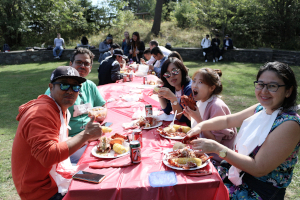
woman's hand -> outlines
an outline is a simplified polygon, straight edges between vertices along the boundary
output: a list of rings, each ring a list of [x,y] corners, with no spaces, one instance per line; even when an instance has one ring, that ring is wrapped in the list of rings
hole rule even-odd
[[[129,50],[129,53],[132,54],[132,50]]]
[[[185,116],[189,116],[190,117],[189,120],[191,117],[198,123],[200,123],[202,120],[200,113],[200,112],[197,106],[196,107],[196,111],[194,111],[187,106],[186,106],[184,110],[185,111],[184,114]]]
[[[139,54],[140,53],[139,50],[136,50],[136,54]]]
[[[191,137],[197,135],[199,135],[201,132],[201,124],[197,124],[196,126],[189,131],[187,132],[187,136]]]
[[[192,148],[193,150],[197,150],[201,152],[202,153],[217,153],[223,149],[222,145],[214,140],[210,139],[203,138],[199,138],[195,140],[192,140],[191,142]]]
[[[146,64],[145,60],[142,58],[140,58],[140,62],[143,64]]]
[[[175,94],[168,88],[166,87],[161,87],[158,93],[158,97],[160,98],[164,98],[170,100],[176,98]]]

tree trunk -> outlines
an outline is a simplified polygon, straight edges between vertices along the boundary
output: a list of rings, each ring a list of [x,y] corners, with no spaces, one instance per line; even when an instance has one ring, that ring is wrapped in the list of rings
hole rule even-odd
[[[154,20],[151,32],[155,34],[157,37],[160,31],[161,19],[162,12],[162,8],[163,0],[157,0],[156,3],[155,13]]]

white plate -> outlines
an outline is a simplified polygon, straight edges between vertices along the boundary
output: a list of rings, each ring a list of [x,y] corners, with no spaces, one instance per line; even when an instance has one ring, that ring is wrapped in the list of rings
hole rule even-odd
[[[125,155],[129,154],[129,150],[125,153],[121,154],[117,154],[115,157],[115,151],[113,149],[108,153],[105,155],[101,155],[97,154],[97,146],[98,145],[94,146],[91,152],[93,156],[100,158],[116,158],[121,157]],[[128,142],[124,142],[123,146],[124,144],[124,148],[125,147],[129,149],[129,144]]]
[[[158,85],[137,85],[136,88],[147,89],[152,89]]]
[[[188,169],[185,169],[173,166],[168,163],[167,159],[166,159],[169,152],[173,151],[173,149],[167,149],[163,151],[165,154],[163,158],[163,163],[167,166],[173,169],[180,170],[196,170],[204,167],[209,163],[210,159],[209,159],[204,163],[200,166]],[[206,153],[205,155],[208,157],[208,156]]]
[[[149,129],[156,128],[162,125],[163,124],[162,121],[159,121],[155,126],[149,127],[145,128],[147,127],[143,127],[142,129]]]
[[[180,140],[182,140],[184,137],[177,136],[173,137],[166,136],[159,133],[162,137],[169,139]]]

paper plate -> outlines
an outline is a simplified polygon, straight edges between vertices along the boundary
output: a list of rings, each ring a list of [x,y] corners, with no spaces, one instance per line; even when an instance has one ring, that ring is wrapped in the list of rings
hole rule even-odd
[[[124,147],[128,148],[128,151],[126,153],[120,154],[116,154],[114,150],[113,149],[108,153],[104,155],[101,155],[97,153],[97,145],[93,147],[93,148],[91,152],[93,156],[100,158],[116,158],[121,157],[130,153],[129,148],[129,144],[128,142],[124,142]]]
[[[180,170],[196,170],[204,167],[207,166],[208,162],[209,164],[210,159],[209,159],[204,163],[200,166],[194,167],[195,168],[185,169],[178,167],[173,166],[168,163],[167,158],[169,152],[173,151],[173,149],[167,149],[165,150],[164,151],[165,154],[163,158],[163,163],[167,166],[173,169]],[[206,153],[205,155],[208,157],[208,156]]]

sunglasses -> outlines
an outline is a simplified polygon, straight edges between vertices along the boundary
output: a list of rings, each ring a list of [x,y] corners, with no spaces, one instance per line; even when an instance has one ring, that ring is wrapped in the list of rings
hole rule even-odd
[[[69,84],[58,82],[54,82],[51,84],[60,84],[60,89],[63,91],[68,91],[70,87],[71,87],[74,92],[79,92],[81,87],[81,85],[77,85]]]
[[[80,66],[84,65],[85,67],[90,68],[91,64],[92,63],[86,62],[84,62],[80,60],[75,60],[75,64],[79,66]]]
[[[168,72],[165,72],[163,76],[166,78],[170,78],[173,73],[174,76],[179,74],[180,70],[181,69],[175,68],[170,72],[172,73]]]

